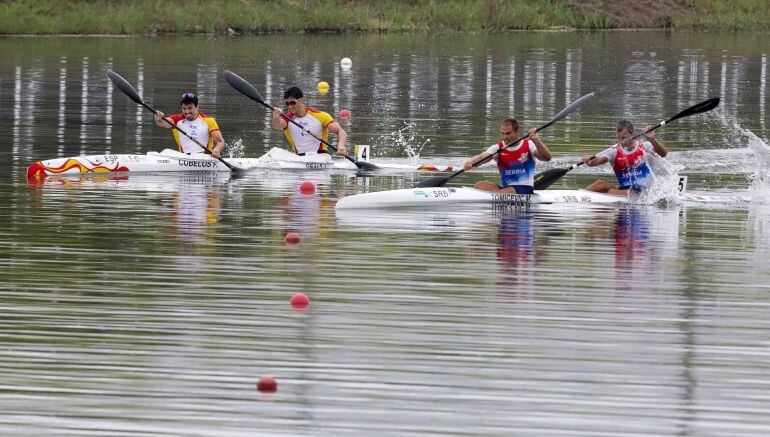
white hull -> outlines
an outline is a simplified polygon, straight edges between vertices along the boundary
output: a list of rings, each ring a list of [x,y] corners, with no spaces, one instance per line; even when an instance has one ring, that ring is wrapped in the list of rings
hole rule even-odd
[[[336,205],[336,209],[388,208],[411,207],[418,207],[429,208],[437,206],[463,204],[502,204],[526,206],[534,204],[620,204],[629,202],[626,196],[617,196],[581,190],[550,190],[536,191],[533,195],[511,194],[485,191],[467,187],[441,187],[439,188],[415,188],[383,191],[353,195],[340,199]]]
[[[196,154],[186,155],[174,150],[167,149],[161,152],[149,152],[144,155],[133,154],[93,155],[54,159],[35,162],[28,169],[27,176],[29,180],[41,179],[52,175],[75,174],[138,173],[156,173],[202,171],[230,171],[223,163],[206,154]],[[284,149],[274,148],[258,158],[226,158],[226,162],[243,169],[312,170],[357,170],[356,165],[346,159],[333,159],[329,154],[320,154],[304,156],[298,156]],[[389,163],[375,163],[381,168],[401,171],[442,170],[431,166],[423,166]]]

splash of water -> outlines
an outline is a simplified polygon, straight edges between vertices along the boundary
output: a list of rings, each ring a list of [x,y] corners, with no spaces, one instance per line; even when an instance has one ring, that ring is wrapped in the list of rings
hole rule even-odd
[[[242,139],[239,138],[234,140],[227,144],[227,148],[226,149],[228,158],[239,158],[244,156],[245,151],[245,147],[244,143]]]
[[[721,107],[716,111],[716,115],[719,119],[729,130],[733,138],[734,143],[747,144],[754,155],[753,158],[747,156],[747,161],[753,162],[753,172],[747,177],[751,183],[748,191],[753,203],[757,203],[766,204],[770,203],[770,146],[767,141],[761,138],[748,129],[741,126],[738,120],[729,116]]]
[[[661,203],[670,204],[675,204],[679,202],[679,172],[683,167],[674,164],[653,152],[650,152],[648,163],[653,174],[653,183],[649,188],[639,193],[630,190],[629,198],[631,203],[642,205],[649,205]]]
[[[378,149],[401,149],[406,153],[409,158],[410,163],[414,163],[419,160],[421,151],[431,140],[428,138],[420,144],[414,132],[415,126],[411,123],[405,123],[404,127],[380,137],[377,141],[376,145]]]

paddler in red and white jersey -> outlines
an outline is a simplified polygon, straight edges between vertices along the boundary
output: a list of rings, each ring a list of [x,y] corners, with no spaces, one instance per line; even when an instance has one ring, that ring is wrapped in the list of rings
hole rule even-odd
[[[602,180],[598,180],[585,189],[591,191],[619,195],[627,195],[629,189],[639,192],[650,187],[653,183],[654,177],[649,165],[649,161],[652,151],[661,157],[665,157],[668,153],[666,147],[655,138],[654,131],[648,131],[653,125],[646,125],[644,135],[647,140],[643,142],[630,139],[634,136],[632,123],[627,120],[620,120],[617,124],[616,129],[618,145],[611,148],[592,159],[587,154],[583,158],[583,163],[589,166],[597,166],[607,163],[611,163],[619,184],[616,186]]]
[[[502,138],[500,142],[492,145],[485,151],[471,158],[465,163],[464,168],[467,170],[488,159],[497,151],[502,150],[494,157],[501,175],[501,185],[486,181],[479,181],[474,185],[476,189],[514,194],[533,194],[535,158],[542,161],[550,161],[552,156],[550,151],[540,138],[535,127],[529,130],[529,138],[521,141],[517,144],[509,144],[520,136],[519,125],[516,119],[508,118],[502,121],[500,130]]]
[[[182,112],[167,117],[179,128],[206,146],[214,157],[220,157],[225,144],[222,134],[214,118],[199,112],[198,107],[198,97],[189,92],[183,94],[180,103]],[[180,135],[178,130],[174,129],[173,134],[180,152],[188,154],[193,153],[205,153],[202,148],[186,136]],[[167,128],[173,128],[163,119],[164,113],[157,111],[155,117],[155,124],[160,127]]]
[[[338,137],[337,154],[346,155],[345,143],[347,138],[347,133],[328,113],[306,106],[302,90],[293,85],[284,92],[284,103],[288,110],[285,114],[281,108],[275,108],[272,114],[271,123],[275,129],[283,131],[295,154],[302,156],[320,153],[328,153],[327,146],[317,139],[319,138],[328,141],[329,132],[333,133]],[[309,134],[292,123],[286,122],[287,118],[293,120],[314,135]]]

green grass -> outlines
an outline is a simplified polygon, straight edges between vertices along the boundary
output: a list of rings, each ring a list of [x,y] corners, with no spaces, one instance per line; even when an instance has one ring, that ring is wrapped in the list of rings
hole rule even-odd
[[[7,0],[0,2],[0,34],[138,34],[161,33],[209,33],[226,32],[230,28],[240,33],[289,32],[327,32],[380,31],[399,32],[422,31],[496,32],[516,30],[537,30],[567,28],[608,29],[613,27],[613,18],[602,12],[582,12],[565,0],[339,0],[170,0]],[[770,30],[770,15],[765,0],[686,0],[693,13],[675,18],[673,27],[727,31]]]
[[[767,0],[749,0],[733,1],[711,0],[691,0],[692,5],[699,11],[707,12],[686,17],[676,23],[678,26],[703,30],[726,31],[744,31],[748,30],[763,31],[770,31],[770,5]]]

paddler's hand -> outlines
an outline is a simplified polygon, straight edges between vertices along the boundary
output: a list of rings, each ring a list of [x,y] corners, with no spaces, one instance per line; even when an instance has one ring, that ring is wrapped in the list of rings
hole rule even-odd
[[[534,141],[535,141],[540,138],[536,128],[534,128],[534,127],[529,130],[529,138]]]
[[[339,155],[346,155],[347,152],[344,144],[338,144],[337,153]]]
[[[654,126],[650,124],[646,124],[643,131],[644,132],[644,136],[648,139],[655,139],[655,134],[654,130],[650,130]]]
[[[212,150],[211,155],[215,158],[220,158],[221,156],[221,152],[222,148],[220,147],[216,147]]]
[[[283,111],[281,108],[275,107],[274,106],[273,113],[273,117],[278,118],[282,115]]]
[[[156,110],[155,115],[155,119],[156,123],[160,123],[163,121],[164,113],[158,110]]]
[[[465,170],[469,170],[473,167],[475,163],[475,159],[469,159],[469,160],[465,162],[464,167]]]
[[[591,156],[589,155],[584,155],[582,159],[582,161],[585,165],[589,165],[589,161],[591,160]]]

